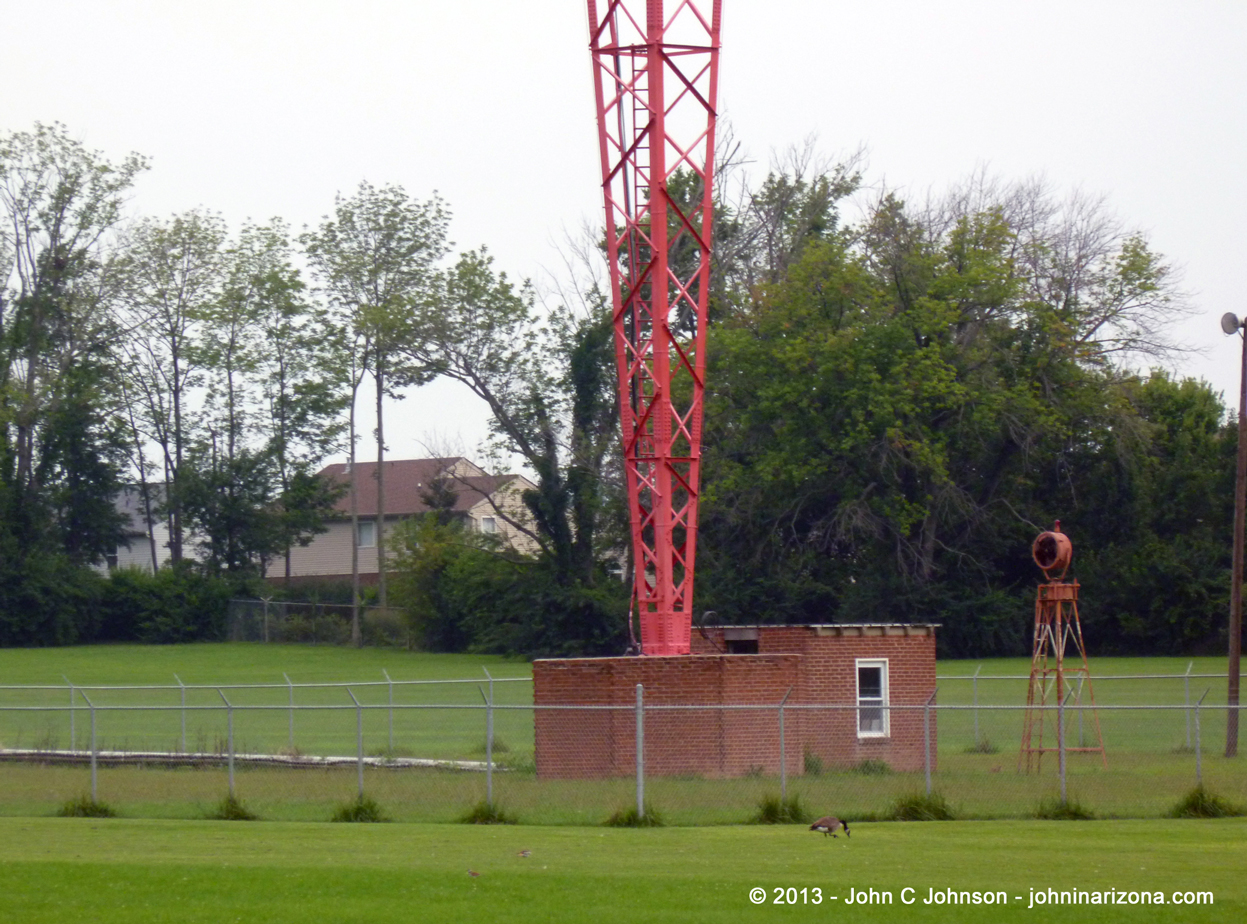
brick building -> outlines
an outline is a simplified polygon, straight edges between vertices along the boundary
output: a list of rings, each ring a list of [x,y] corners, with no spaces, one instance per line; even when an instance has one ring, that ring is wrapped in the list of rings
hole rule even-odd
[[[779,703],[784,702],[784,761],[788,775],[803,774],[807,753],[827,767],[851,767],[865,760],[879,760],[898,771],[916,771],[924,767],[924,711],[922,707],[935,690],[935,625],[834,625],[709,627],[693,632],[690,656],[563,659],[537,660],[533,666],[537,773],[545,778],[599,778],[635,773],[636,685],[644,686],[645,771],[650,775],[696,774],[711,777],[731,777],[757,772],[777,774],[780,768]],[[933,769],[936,736],[935,713],[929,715]],[[573,705],[600,707],[588,710],[541,708]]]

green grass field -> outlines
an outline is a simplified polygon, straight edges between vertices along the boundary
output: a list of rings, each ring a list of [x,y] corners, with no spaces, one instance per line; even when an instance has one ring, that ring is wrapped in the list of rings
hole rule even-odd
[[[177,674],[187,685],[268,684],[272,686],[226,691],[231,703],[268,708],[234,712],[236,753],[355,754],[356,711],[344,688],[297,688],[296,703],[310,707],[289,715],[283,673],[297,683],[349,682],[362,703],[366,754],[480,760],[484,757],[486,669],[496,677],[529,677],[529,664],[497,658],[289,645],[230,644],[174,646],[110,646],[0,651],[0,746],[17,748],[89,748],[90,721],[83,699],[71,715],[62,674],[80,685],[169,685]],[[1123,818],[1163,816],[1195,782],[1195,759],[1185,740],[1193,717],[1184,710],[1116,712],[1108,706],[1184,703],[1182,680],[1111,680],[1110,676],[1183,673],[1187,659],[1101,659],[1092,665],[1110,767],[1102,769],[1097,756],[1070,756],[1069,791],[1099,816]],[[1023,818],[1056,789],[1055,759],[1038,776],[1015,773],[1023,713],[1017,710],[989,710],[987,704],[1021,704],[1026,681],[981,678],[1027,672],[1027,660],[981,661],[976,736],[973,709],[941,710],[937,715],[938,764],[933,782],[962,818]],[[495,757],[509,769],[494,775],[495,798],[526,823],[595,824],[632,800],[632,780],[540,781],[531,773],[532,741],[531,684],[495,683],[495,702],[521,708],[495,710]],[[99,794],[127,817],[195,819],[228,788],[223,767],[172,770],[149,765],[99,768]],[[315,771],[238,766],[236,791],[267,820],[322,821],[357,790],[355,766]],[[91,691],[91,701],[109,708],[97,712],[97,736],[101,750],[176,751],[182,748],[180,689]],[[450,821],[485,796],[484,774],[472,771],[367,769],[365,787],[397,820]],[[646,783],[649,799],[675,824],[726,825],[746,821],[762,798],[779,792],[779,779],[761,775],[743,779],[653,778]],[[787,789],[810,806],[837,804],[859,817],[883,817],[896,797],[924,787],[922,773],[864,774],[839,770],[791,775]],[[90,790],[88,767],[0,763],[0,816],[47,815],[68,799]],[[1224,681],[1197,678],[1190,683],[1194,699],[1213,685],[1202,714],[1202,772],[1208,787],[1233,802],[1247,805],[1247,758],[1223,758],[1224,713],[1207,704],[1224,700]],[[226,710],[214,688],[187,692],[186,751],[222,754],[226,749]],[[968,681],[980,662],[942,662],[939,704],[970,706],[974,689]],[[391,714],[385,673],[395,680],[469,679],[467,684],[396,686]],[[1218,659],[1198,659],[1193,674],[1224,670]],[[1083,734],[1093,732],[1089,713]]]
[[[0,920],[24,924],[183,922],[269,924],[423,922],[707,922],[824,921],[834,916],[870,921],[1238,922],[1247,917],[1247,821],[1172,822],[976,822],[857,824],[850,840],[824,838],[797,826],[644,829],[439,825],[360,825],[60,819],[0,819]],[[1162,893],[1167,904],[1029,906],[1031,889],[1061,891]],[[1008,905],[924,905],[931,890],[1006,892]],[[892,904],[844,905],[850,890],[892,894]],[[1212,905],[1171,905],[1173,892],[1212,892]],[[797,904],[774,905],[775,889],[784,889]],[[748,893],[755,888],[765,889],[766,904],[752,905]]]

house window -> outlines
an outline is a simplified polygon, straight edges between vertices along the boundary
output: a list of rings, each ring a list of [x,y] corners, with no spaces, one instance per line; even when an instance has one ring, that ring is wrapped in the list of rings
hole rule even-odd
[[[376,546],[376,524],[372,521],[359,521],[358,526],[358,548],[371,548]]]
[[[889,737],[888,682],[888,663],[886,659],[856,659],[857,681],[858,737]]]
[[[480,517],[480,532],[487,534],[493,534],[497,533],[497,522],[495,517]]]

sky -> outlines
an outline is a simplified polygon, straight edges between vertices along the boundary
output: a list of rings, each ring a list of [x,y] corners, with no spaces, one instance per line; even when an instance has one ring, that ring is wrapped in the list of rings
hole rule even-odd
[[[351,0],[49,0],[22,4],[4,3],[0,79],[0,131],[27,130],[36,122],[64,122],[72,135],[116,160],[135,150],[153,161],[130,200],[133,214],[160,216],[199,207],[220,211],[231,225],[280,216],[297,228],[314,224],[361,181],[398,184],[422,200],[437,191],[454,210],[451,237],[460,251],[486,244],[512,278],[557,279],[568,237],[603,223],[586,8],[583,0]],[[831,2],[824,0],[723,0],[720,111],[760,171],[781,151],[811,139],[827,158],[865,149],[867,182],[919,200],[982,170],[1005,181],[1043,176],[1058,190],[1106,197],[1109,207],[1180,269],[1193,312],[1175,332],[1194,349],[1173,371],[1206,379],[1237,407],[1239,343],[1221,333],[1218,320],[1225,311],[1247,316],[1243,255],[1247,253],[1247,105],[1247,3],[1204,0],[995,0]],[[486,430],[486,410],[464,389],[437,383],[414,390],[386,416],[388,455],[398,459],[445,453],[473,455]],[[362,431],[372,428],[364,400]],[[366,440],[360,457],[376,455]]]

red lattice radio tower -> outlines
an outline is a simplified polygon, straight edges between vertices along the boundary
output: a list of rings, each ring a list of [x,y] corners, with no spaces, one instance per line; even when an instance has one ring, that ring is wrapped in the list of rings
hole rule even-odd
[[[606,219],[606,248],[610,268],[623,443],[634,560],[634,595],[640,618],[642,651],[646,656],[689,653],[693,594],[711,242],[720,1],[695,3],[684,0],[622,0],[600,3],[588,0]]]
[[[1057,521],[1053,530],[1041,533],[1033,543],[1032,556],[1048,580],[1037,588],[1032,659],[1027,704],[1018,769],[1039,770],[1044,753],[1057,753],[1062,765],[1068,752],[1099,753],[1105,768],[1107,764],[1077,607],[1079,583],[1064,580],[1072,559],[1072,545]],[[1090,706],[1095,743],[1087,746],[1083,736],[1084,686]],[[1069,732],[1076,716],[1079,732],[1075,745],[1069,745]],[[1066,662],[1067,652],[1073,656],[1073,664]]]

